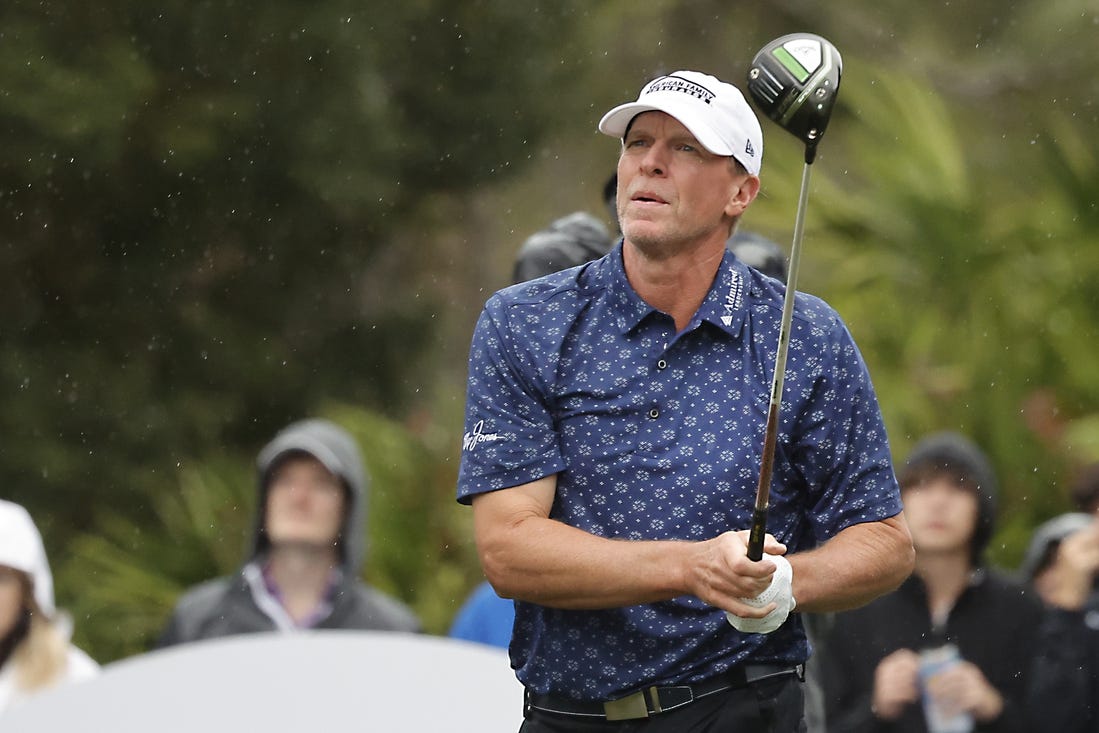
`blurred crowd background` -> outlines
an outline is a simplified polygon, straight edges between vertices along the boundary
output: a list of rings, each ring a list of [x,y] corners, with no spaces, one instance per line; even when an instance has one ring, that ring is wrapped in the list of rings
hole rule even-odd
[[[369,551],[363,577],[412,606],[429,632],[443,633],[480,574],[467,512],[454,502],[468,343],[481,303],[509,281],[516,249],[529,235],[570,210],[603,212],[602,189],[619,151],[594,128],[601,112],[659,73],[694,67],[739,82],[756,50],[780,34],[806,30],[828,37],[844,55],[842,92],[814,170],[799,288],[826,298],[844,316],[869,363],[898,459],[920,435],[943,428],[965,432],[988,451],[1002,480],[1002,517],[988,552],[997,565],[1016,568],[1035,525],[1071,507],[1068,488],[1081,467],[1099,458],[1099,146],[1094,138],[1099,112],[1099,10],[1084,0],[808,2],[433,0],[368,4],[343,0],[239,2],[113,0],[92,4],[14,0],[0,6],[0,494],[27,507],[45,536],[62,605],[74,615],[77,643],[101,663],[147,650],[185,587],[239,566],[254,512],[254,455],[269,436],[294,419],[316,414],[340,423],[360,441],[371,474]],[[790,242],[803,155],[800,143],[766,121],[763,189],[743,226],[784,244]]]

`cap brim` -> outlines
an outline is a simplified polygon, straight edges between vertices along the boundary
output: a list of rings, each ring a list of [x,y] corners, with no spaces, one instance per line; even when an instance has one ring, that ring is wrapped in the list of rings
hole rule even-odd
[[[636,116],[644,112],[655,111],[663,112],[673,117],[686,127],[702,146],[712,153],[721,156],[734,156],[733,150],[710,126],[701,120],[689,109],[669,98],[658,103],[648,103],[632,102],[617,106],[604,115],[599,124],[598,129],[609,136],[623,138],[629,125]],[[653,97],[658,95],[647,95]]]

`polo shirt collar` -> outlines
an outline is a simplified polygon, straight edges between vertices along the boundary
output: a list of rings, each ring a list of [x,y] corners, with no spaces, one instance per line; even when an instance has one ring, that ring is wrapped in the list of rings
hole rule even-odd
[[[692,330],[702,322],[707,322],[731,335],[739,334],[746,317],[749,280],[747,269],[731,252],[726,251],[710,289],[687,329]],[[658,311],[640,297],[626,278],[622,253],[623,239],[619,241],[603,261],[603,266],[596,277],[600,284],[607,286],[612,298],[612,304],[618,319],[619,332],[625,334],[637,327],[643,320]]]
[[[739,334],[747,315],[750,278],[747,267],[737,259],[733,253],[726,250],[713,283],[696,316],[692,321],[705,321],[732,335]]]

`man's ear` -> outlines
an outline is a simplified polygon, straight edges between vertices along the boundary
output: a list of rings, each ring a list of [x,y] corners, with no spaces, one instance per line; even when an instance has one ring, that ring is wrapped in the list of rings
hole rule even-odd
[[[740,216],[758,194],[760,187],[760,181],[758,177],[747,173],[738,181],[733,182],[729,200],[725,210],[726,214],[734,218]]]

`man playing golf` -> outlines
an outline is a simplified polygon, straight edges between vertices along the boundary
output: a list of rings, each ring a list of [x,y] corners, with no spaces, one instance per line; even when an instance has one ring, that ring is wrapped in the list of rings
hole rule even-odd
[[[819,298],[797,294],[763,560],[751,561],[746,554],[784,289],[727,253],[725,242],[758,192],[763,145],[760,124],[737,88],[705,74],[684,70],[647,83],[636,100],[605,114],[598,129],[621,140],[617,204],[624,239],[600,260],[502,290],[489,298],[473,336],[458,500],[473,505],[476,538],[485,573],[499,594],[517,601],[510,660],[526,690],[524,731],[608,730],[685,731],[797,731],[802,729],[801,667],[810,651],[796,611],[831,611],[857,606],[897,586],[911,571],[913,555],[878,404],[861,356],[839,316]]]

